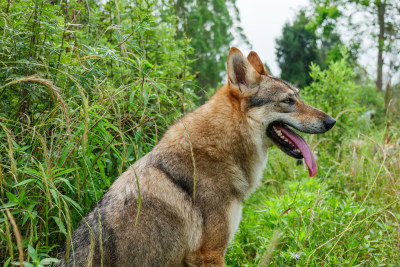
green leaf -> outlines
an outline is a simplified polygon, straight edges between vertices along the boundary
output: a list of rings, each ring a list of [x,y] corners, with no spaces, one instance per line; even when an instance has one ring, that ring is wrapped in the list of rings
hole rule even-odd
[[[68,180],[64,178],[57,178],[57,180],[61,180],[62,181],[68,186],[71,191],[73,191],[74,190],[72,186]]]
[[[58,169],[52,170],[52,176],[55,178],[63,175],[66,174],[73,172],[77,169],[74,168],[69,168],[71,169]]]
[[[67,233],[64,225],[62,221],[57,217],[54,216],[52,217],[58,226],[61,233],[63,233],[66,237],[67,235]]]
[[[21,203],[20,202],[20,200],[13,194],[9,192],[6,192],[6,194],[9,200],[17,204]]]
[[[56,204],[58,205],[58,198],[57,191],[55,189],[51,189],[49,190]]]
[[[0,210],[1,209],[12,207],[18,205],[17,203],[13,202],[9,202],[7,203],[6,203],[0,206]]]
[[[4,267],[8,267],[10,263],[11,259],[11,257],[7,259],[3,266]]]
[[[51,264],[52,263],[56,263],[60,262],[60,260],[56,258],[44,258],[46,259],[42,259],[40,262],[40,264],[45,265]]]
[[[38,260],[38,256],[35,248],[34,248],[30,245],[28,245],[28,253],[30,257],[31,257],[34,262],[37,262]]]
[[[359,252],[357,252],[354,256],[350,263],[349,262],[349,267],[352,267],[357,259],[359,254]]]
[[[14,188],[19,186],[27,184],[31,182],[35,181],[35,179],[29,179],[25,180],[16,184],[13,186]]]
[[[64,199],[68,202],[70,203],[77,209],[81,212],[83,212],[82,209],[78,203],[73,200],[69,197],[65,195],[61,195],[63,199]]]

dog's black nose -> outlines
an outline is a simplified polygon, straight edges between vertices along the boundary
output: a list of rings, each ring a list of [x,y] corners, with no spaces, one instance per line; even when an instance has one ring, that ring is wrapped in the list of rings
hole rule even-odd
[[[328,130],[330,129],[335,125],[336,121],[336,120],[331,117],[329,117],[325,119],[324,123],[326,127]]]

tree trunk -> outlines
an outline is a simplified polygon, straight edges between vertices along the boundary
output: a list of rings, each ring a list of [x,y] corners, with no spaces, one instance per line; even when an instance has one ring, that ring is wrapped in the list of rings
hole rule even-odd
[[[376,3],[378,10],[378,19],[379,29],[378,48],[378,52],[377,73],[377,78],[376,83],[378,90],[378,91],[382,91],[382,85],[383,59],[384,39],[385,38],[384,34],[385,18],[386,0],[383,1],[381,0]]]

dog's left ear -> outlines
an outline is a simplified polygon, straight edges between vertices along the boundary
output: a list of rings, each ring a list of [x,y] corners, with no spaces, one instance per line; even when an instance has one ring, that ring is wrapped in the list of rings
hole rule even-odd
[[[253,87],[259,83],[260,79],[260,75],[243,55],[239,49],[232,47],[229,53],[228,60],[227,68],[228,76],[228,82],[231,87],[238,89],[241,93],[245,89],[249,89]]]
[[[269,75],[269,74],[261,60],[256,52],[252,51],[251,51],[247,57],[247,59],[249,62],[259,74],[264,75]]]

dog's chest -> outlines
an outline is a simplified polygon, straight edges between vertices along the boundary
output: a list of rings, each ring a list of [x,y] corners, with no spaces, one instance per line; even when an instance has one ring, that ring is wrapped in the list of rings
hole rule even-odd
[[[232,240],[237,230],[241,219],[242,211],[242,205],[241,201],[234,199],[230,204],[228,217],[229,221],[229,228],[230,232],[229,237],[229,242]]]

